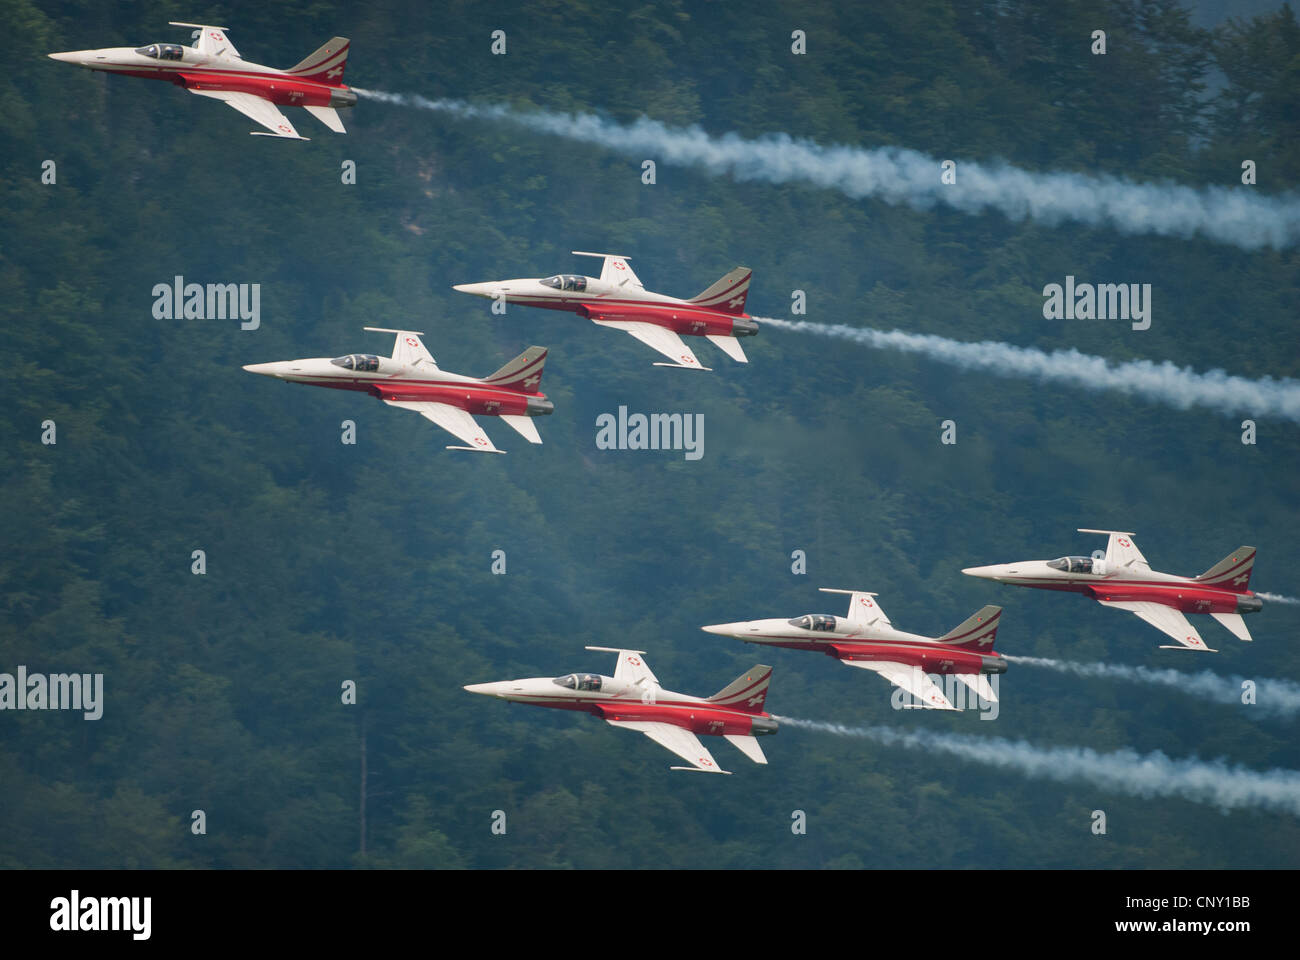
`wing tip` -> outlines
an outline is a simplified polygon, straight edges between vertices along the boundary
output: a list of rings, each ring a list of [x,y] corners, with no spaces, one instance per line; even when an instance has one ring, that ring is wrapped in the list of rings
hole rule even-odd
[[[447,445],[445,449],[450,450],[466,451],[471,452],[500,454],[504,455],[508,452],[495,448],[486,448],[455,445]]]

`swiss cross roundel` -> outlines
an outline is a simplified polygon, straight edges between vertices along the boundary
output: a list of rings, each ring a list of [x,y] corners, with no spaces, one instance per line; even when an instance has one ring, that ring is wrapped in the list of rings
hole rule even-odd
[[[487,446],[487,439],[480,437],[474,439],[475,443],[481,446]]]
[[[411,346],[417,346],[418,342],[415,337],[407,337],[405,340],[406,343]]]
[[[222,35],[217,32],[210,32],[209,37],[214,40],[219,41],[222,39]]]
[[[621,270],[625,270],[626,268],[625,264],[621,261],[615,260],[612,265],[616,269]]]
[[[1131,542],[1126,538],[1120,537],[1122,538],[1118,538],[1117,543],[1121,546],[1127,548],[1131,546]]]
[[[873,605],[871,600],[867,597],[862,597],[859,602],[864,606],[869,607]]]
[[[642,665],[638,658],[630,656],[627,661],[630,665],[637,666]]]

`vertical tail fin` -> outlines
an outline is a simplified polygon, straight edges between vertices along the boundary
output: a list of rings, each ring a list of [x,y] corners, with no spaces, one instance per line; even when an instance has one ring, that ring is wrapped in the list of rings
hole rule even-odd
[[[544,347],[532,346],[494,373],[484,379],[485,383],[526,393],[538,393],[544,365],[548,350]]]
[[[756,665],[716,694],[708,698],[708,702],[723,706],[746,713],[762,714],[772,674],[772,667],[764,665]]]
[[[285,72],[299,78],[336,86],[343,85],[344,72],[350,45],[349,38],[334,37],[298,64]]]
[[[700,294],[688,302],[723,313],[738,315],[744,315],[745,304],[753,270],[743,267],[736,267]]]
[[[999,624],[1002,608],[995,605],[989,605],[984,607],[957,627],[940,637],[939,641],[953,646],[978,652],[991,652]]]
[[[1249,546],[1242,546],[1195,579],[1199,583],[1241,593],[1247,592],[1256,554],[1256,548]]]

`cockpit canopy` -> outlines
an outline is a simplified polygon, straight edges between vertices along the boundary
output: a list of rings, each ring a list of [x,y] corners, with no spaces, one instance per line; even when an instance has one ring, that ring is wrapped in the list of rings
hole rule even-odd
[[[152,44],[145,47],[138,48],[134,51],[141,55],[156,59],[174,61],[179,61],[183,59],[184,47],[174,44]]]
[[[575,690],[597,692],[601,690],[602,676],[594,674],[570,674],[560,677],[554,678],[552,682],[562,687]]]
[[[837,619],[833,616],[827,615],[807,615],[789,620],[788,623],[794,626],[816,631],[831,632],[835,631]]]
[[[539,281],[544,285],[563,291],[585,291],[587,286],[587,277],[578,275],[556,275]]]
[[[1070,556],[1046,562],[1048,566],[1054,569],[1073,574],[1077,573],[1090,574],[1094,573],[1094,561],[1092,557]]]
[[[362,372],[376,372],[379,368],[379,357],[375,355],[348,355],[332,359],[331,363],[347,369]]]

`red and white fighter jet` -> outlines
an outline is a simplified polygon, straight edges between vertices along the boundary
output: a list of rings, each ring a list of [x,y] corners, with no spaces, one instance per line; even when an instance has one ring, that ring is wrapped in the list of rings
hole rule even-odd
[[[643,651],[591,646],[587,650],[617,653],[618,663],[613,677],[589,673],[572,673],[553,678],[535,678],[466,685],[465,690],[510,701],[588,713],[614,726],[640,732],[684,759],[690,766],[669,769],[730,774],[722,770],[697,735],[723,736],[756,764],[768,763],[755,737],[777,733],[778,725],[763,709],[772,673],[770,666],[756,665],[712,697],[700,698],[664,690],[646,663]]]
[[[738,266],[693,299],[684,300],[645,290],[624,256],[574,251],[574,255],[604,258],[599,279],[576,274],[453,285],[454,290],[508,303],[574,312],[604,327],[623,330],[667,357],[673,362],[654,365],[706,370],[681,336],[704,336],[738,362],[748,362],[738,338],[758,334],[759,325],[743,311],[753,271]]]
[[[964,574],[1023,586],[1080,593],[1104,605],[1131,612],[1177,641],[1178,646],[1162,645],[1161,649],[1186,649],[1213,653],[1186,617],[1186,613],[1209,614],[1243,642],[1252,640],[1241,615],[1262,610],[1262,602],[1248,587],[1257,549],[1243,545],[1198,577],[1186,577],[1153,571],[1128,532],[1079,528],[1079,532],[1110,535],[1105,557],[1068,556],[1049,561],[1032,561],[966,568]]]
[[[475,420],[473,414],[497,416],[534,445],[542,442],[532,417],[551,414],[555,406],[539,390],[547,348],[532,346],[487,378],[473,378],[440,370],[415,331],[365,327],[368,331],[397,334],[391,358],[368,354],[354,354],[333,358],[317,358],[246,365],[245,371],[298,383],[370,393],[389,405],[417,412],[460,439],[467,446],[450,446],[446,449],[500,453]]]
[[[957,709],[927,674],[952,674],[987,703],[998,701],[986,675],[1006,672],[1007,662],[992,649],[1002,611],[999,606],[986,606],[950,632],[936,639],[898,631],[870,592],[818,588],[823,592],[851,595],[846,617],[812,614],[790,619],[768,619],[703,626],[704,631],[753,643],[826,653],[848,666],[872,670],[915,697],[924,708]]]
[[[342,82],[350,44],[347,38],[335,37],[291,69],[282,70],[244,61],[227,37],[225,27],[176,22],[170,25],[194,28],[195,43],[190,47],[169,43],[155,43],[140,47],[101,48],[48,54],[53,59],[105,72],[169,81],[195,94],[222,101],[270,130],[256,135],[305,140],[276,106],[301,106],[336,133],[346,133],[336,108],[355,106],[358,96]]]

